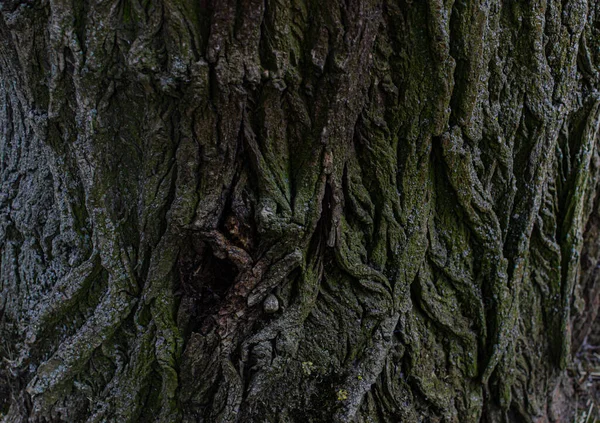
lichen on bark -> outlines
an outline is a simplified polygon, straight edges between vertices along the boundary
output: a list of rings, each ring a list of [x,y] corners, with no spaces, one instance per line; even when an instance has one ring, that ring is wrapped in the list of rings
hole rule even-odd
[[[596,270],[600,259],[597,191],[600,178],[599,129],[600,3],[587,0],[486,1],[140,0],[11,0],[0,3],[0,336],[0,415],[2,421],[161,422],[520,422],[565,421],[571,415],[566,367],[596,320],[600,291]]]

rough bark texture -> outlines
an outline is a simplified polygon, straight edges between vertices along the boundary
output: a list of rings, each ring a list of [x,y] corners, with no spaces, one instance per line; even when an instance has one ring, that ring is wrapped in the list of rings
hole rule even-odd
[[[94,0],[8,0],[0,2],[0,355],[0,414],[5,422],[549,422],[569,418],[569,391],[564,368],[594,322],[599,303],[600,159],[600,2],[592,0],[489,1],[485,0]]]

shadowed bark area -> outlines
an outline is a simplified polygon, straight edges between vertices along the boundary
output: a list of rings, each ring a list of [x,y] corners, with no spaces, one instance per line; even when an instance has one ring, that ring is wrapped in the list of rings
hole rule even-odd
[[[588,0],[485,1],[289,0],[8,0],[0,3],[0,412],[3,422],[540,422],[567,421],[573,413],[565,369],[594,324],[600,301],[600,200],[596,196],[600,181],[600,3]]]

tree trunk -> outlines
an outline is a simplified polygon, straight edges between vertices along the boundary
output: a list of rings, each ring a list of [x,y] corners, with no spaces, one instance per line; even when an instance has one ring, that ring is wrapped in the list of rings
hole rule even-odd
[[[573,414],[566,366],[594,323],[599,303],[600,159],[600,2],[588,0],[482,1],[342,0],[4,0],[0,5],[0,355],[0,417],[6,422],[563,422]]]

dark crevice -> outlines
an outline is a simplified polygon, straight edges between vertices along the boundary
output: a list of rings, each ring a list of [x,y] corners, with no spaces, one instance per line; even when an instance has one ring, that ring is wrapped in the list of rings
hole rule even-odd
[[[217,312],[229,289],[234,283],[238,275],[238,269],[230,260],[217,257],[209,245],[201,241],[188,239],[181,251],[177,264],[179,279],[178,294],[183,297],[193,298],[193,306],[189,313],[189,331],[205,333],[213,326],[211,316]]]
[[[316,228],[308,248],[307,257],[312,257],[316,255],[322,257],[327,244],[328,237],[332,227],[332,214],[333,192],[329,183],[326,183],[324,195],[322,201],[322,206],[321,215],[317,223]]]

